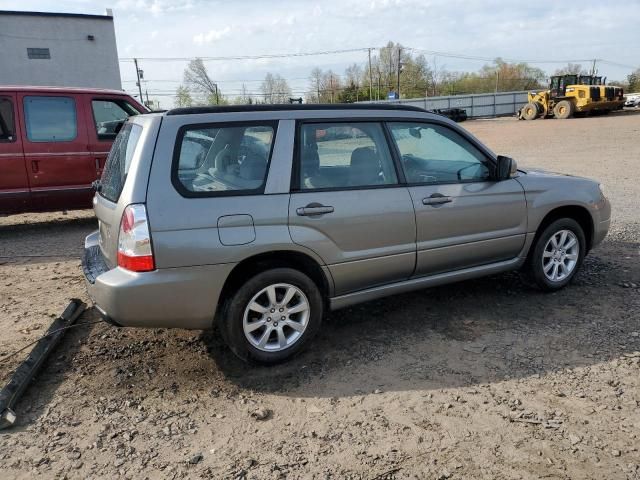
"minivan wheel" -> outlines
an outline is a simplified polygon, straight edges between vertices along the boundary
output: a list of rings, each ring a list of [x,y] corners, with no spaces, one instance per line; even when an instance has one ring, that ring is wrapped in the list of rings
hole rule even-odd
[[[238,289],[229,302],[222,322],[223,336],[231,349],[239,358],[269,364],[277,363],[287,359],[299,352],[318,330],[322,320],[323,310],[322,296],[317,286],[308,276],[297,270],[288,268],[277,268],[258,273]]]
[[[568,218],[562,218],[548,225],[537,238],[528,260],[528,274],[539,288],[546,291],[554,291],[566,286],[572,279],[580,268],[586,252],[586,242],[583,230],[575,220]]]

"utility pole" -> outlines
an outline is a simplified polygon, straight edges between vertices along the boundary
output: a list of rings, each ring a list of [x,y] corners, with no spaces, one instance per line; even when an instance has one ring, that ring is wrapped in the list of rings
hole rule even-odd
[[[372,95],[372,76],[371,55],[371,48],[369,48],[368,51],[368,59],[369,79],[369,101],[373,100]]]
[[[392,81],[393,75],[393,51],[391,47],[388,48],[389,54],[389,76],[388,81],[389,89],[390,91],[393,87],[393,79]]]
[[[149,100],[148,89],[145,89],[146,99],[146,105],[149,109],[150,102]]]
[[[498,89],[499,73],[499,72],[500,71],[496,70],[496,80],[495,89],[495,93],[497,93]]]
[[[141,86],[141,78],[140,74],[141,72],[138,66],[138,62],[137,58],[134,58],[134,62],[136,70],[137,81],[137,85],[139,89],[139,94],[140,102],[144,102],[143,98]]]
[[[219,105],[219,100],[218,87],[217,83],[214,83],[215,91],[216,106],[217,105]]]
[[[434,55],[434,60],[433,83],[433,96],[436,96],[437,94],[437,56]]]
[[[320,92],[320,80],[319,75],[317,78],[316,76],[317,96],[317,102],[318,104],[321,103]]]
[[[333,105],[334,101],[334,96],[333,77],[333,73],[331,73],[330,76],[330,86],[331,102]]]
[[[591,72],[591,76],[594,76],[596,73],[596,63],[597,59],[594,59],[593,62]]]
[[[399,100],[400,98],[400,83],[401,63],[401,52],[402,48],[398,47],[398,51],[397,70],[397,96]]]

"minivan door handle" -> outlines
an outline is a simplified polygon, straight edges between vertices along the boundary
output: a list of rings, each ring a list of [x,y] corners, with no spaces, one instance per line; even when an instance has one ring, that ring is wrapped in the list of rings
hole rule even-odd
[[[335,212],[333,206],[326,206],[319,203],[311,203],[306,206],[297,208],[296,212],[298,216],[317,216]]]
[[[434,194],[429,197],[425,198],[422,199],[423,206],[424,205],[439,205],[452,202],[452,198],[448,196],[445,196],[441,194]]]

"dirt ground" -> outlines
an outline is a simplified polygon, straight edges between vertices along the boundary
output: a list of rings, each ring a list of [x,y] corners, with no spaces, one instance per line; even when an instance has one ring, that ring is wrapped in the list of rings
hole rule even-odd
[[[588,256],[574,283],[563,291],[547,295],[523,286],[515,272],[389,298],[329,314],[320,334],[307,351],[287,364],[271,368],[249,367],[236,359],[214,334],[188,331],[116,329],[105,324],[79,326],[68,333],[17,407],[18,425],[0,433],[0,469],[2,478],[162,478],[467,479],[471,478],[640,479],[640,182],[640,115],[623,112],[605,117],[519,122],[511,118],[468,122],[463,125],[497,152],[515,157],[519,164],[592,177],[604,182],[614,207],[613,225],[608,239]],[[0,217],[0,358],[38,337],[74,296],[87,300],[79,262],[83,237],[96,227],[91,211]],[[0,360],[0,380],[5,382],[22,357]],[[99,318],[89,309],[79,322],[90,322]]]

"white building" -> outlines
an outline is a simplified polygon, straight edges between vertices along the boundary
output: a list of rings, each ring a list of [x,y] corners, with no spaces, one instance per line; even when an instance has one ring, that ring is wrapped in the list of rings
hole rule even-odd
[[[93,15],[58,13],[7,11],[0,10],[0,85],[30,85],[88,87],[122,89],[118,59],[113,17],[111,11],[107,10],[106,15]]]

